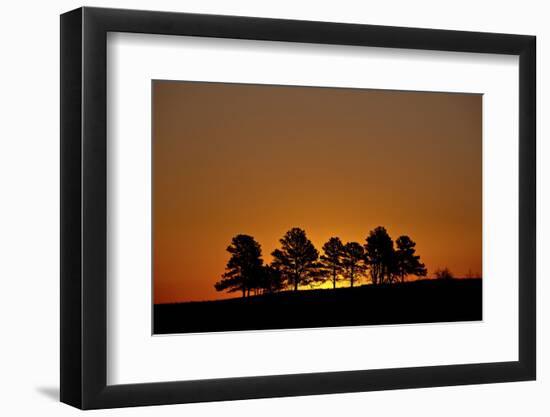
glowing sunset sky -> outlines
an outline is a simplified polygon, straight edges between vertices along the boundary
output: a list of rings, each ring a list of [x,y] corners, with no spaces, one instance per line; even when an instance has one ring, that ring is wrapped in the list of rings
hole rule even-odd
[[[370,230],[380,225],[386,227],[393,240],[405,233],[417,243],[417,250],[431,277],[437,268],[447,267],[457,276],[482,272],[482,95],[209,83],[153,81],[153,279],[155,303],[212,299],[239,296],[215,292],[213,284],[219,280],[229,256],[225,250],[234,235],[241,233],[252,235],[262,246],[264,261],[271,261],[270,253],[279,246],[279,239],[292,227],[303,228],[318,250],[331,236],[363,244]]]

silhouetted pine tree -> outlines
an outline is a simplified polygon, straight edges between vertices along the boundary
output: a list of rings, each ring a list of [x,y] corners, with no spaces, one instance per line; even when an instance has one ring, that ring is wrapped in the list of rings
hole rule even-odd
[[[231,243],[226,249],[231,255],[226,267],[226,272],[222,275],[222,279],[215,284],[216,291],[226,291],[231,292],[242,291],[242,297],[250,296],[250,290],[258,287],[258,280],[261,278],[263,261],[261,258],[261,247],[259,243],[255,241],[253,237],[248,235],[241,234],[234,236]]]
[[[320,256],[322,268],[327,276],[331,279],[334,288],[336,288],[336,284],[343,269],[342,258],[344,250],[344,246],[338,237],[331,237],[322,247],[324,254]]]
[[[307,237],[305,231],[299,228],[291,228],[280,240],[281,248],[273,251],[272,255],[274,259],[272,265],[280,270],[289,285],[297,292],[299,285],[307,285],[319,279],[319,266],[317,262],[319,254],[312,243]]]
[[[403,283],[408,275],[414,275],[419,277],[423,277],[427,275],[427,270],[424,264],[420,262],[420,256],[416,255],[415,242],[411,240],[408,236],[404,235],[397,238],[396,243],[395,259],[396,273]]]
[[[364,259],[364,250],[360,243],[354,242],[349,242],[344,245],[342,257],[342,265],[343,265],[346,277],[350,280],[350,286],[353,287],[356,280],[365,270]]]
[[[370,232],[368,237],[366,238],[365,251],[365,261],[368,265],[373,285],[392,282],[393,274],[395,266],[395,260],[393,242],[391,238],[384,227],[379,226]]]

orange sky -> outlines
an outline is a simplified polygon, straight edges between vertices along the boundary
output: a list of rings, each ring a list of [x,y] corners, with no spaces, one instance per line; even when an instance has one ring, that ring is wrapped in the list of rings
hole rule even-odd
[[[233,236],[240,233],[253,235],[262,246],[265,261],[269,262],[281,236],[292,227],[303,228],[319,251],[330,236],[363,243],[370,230],[379,225],[385,226],[392,239],[407,233],[417,244],[417,251],[432,277],[435,268],[448,266],[456,276],[482,272],[482,95],[329,88],[294,87],[215,83],[153,81],[153,279],[155,303],[223,298],[236,296],[216,292],[213,286],[223,272],[229,256],[225,250]]]

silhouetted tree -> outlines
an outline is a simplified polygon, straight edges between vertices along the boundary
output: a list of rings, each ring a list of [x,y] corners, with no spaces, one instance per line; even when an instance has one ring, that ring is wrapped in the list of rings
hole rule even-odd
[[[364,258],[364,250],[360,243],[354,242],[349,242],[345,244],[342,256],[342,264],[345,270],[345,275],[350,281],[350,286],[353,288],[356,277],[360,274],[365,270],[365,265],[363,264]]]
[[[242,291],[242,297],[250,296],[250,290],[258,287],[258,281],[262,274],[262,269],[263,261],[261,258],[261,248],[260,244],[256,242],[252,236],[240,234],[232,238],[232,242],[226,249],[231,255],[226,267],[226,272],[222,275],[222,279],[215,284],[216,291],[226,291],[231,292]]]
[[[375,285],[392,281],[395,268],[395,252],[393,246],[393,242],[391,238],[384,227],[379,226],[370,232],[368,237],[366,238],[365,251],[365,262],[368,264],[370,271],[372,283]]]
[[[404,235],[396,238],[395,265],[396,275],[400,278],[401,282],[404,282],[407,275],[414,275],[420,277],[426,276],[427,272],[424,264],[420,262],[420,256],[416,255],[415,242],[411,240],[408,236]]]
[[[342,270],[342,258],[344,250],[344,246],[338,237],[331,237],[322,247],[324,254],[320,256],[322,268],[332,281],[333,288],[336,288],[336,283]]]
[[[299,285],[305,285],[310,283],[319,277],[317,260],[319,255],[313,244],[307,237],[305,231],[299,228],[292,228],[280,239],[281,249],[276,249],[271,253],[274,259],[272,265],[280,270],[290,286],[297,292]]]
[[[277,268],[270,265],[266,265],[262,267],[259,283],[259,287],[262,292],[272,293],[277,292],[284,288],[284,283],[281,271]]]
[[[434,273],[435,277],[438,279],[445,279],[445,280],[454,278],[454,276],[450,270],[446,267],[442,269],[437,269]]]

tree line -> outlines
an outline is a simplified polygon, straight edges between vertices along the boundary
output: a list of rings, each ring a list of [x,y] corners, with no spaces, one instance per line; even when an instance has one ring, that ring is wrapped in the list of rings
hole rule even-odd
[[[357,242],[348,242],[344,244],[339,237],[332,237],[323,245],[321,254],[307,237],[306,232],[299,228],[291,228],[280,240],[281,247],[271,253],[273,260],[270,264],[263,264],[261,245],[251,236],[242,234],[234,236],[226,250],[230,255],[225,272],[215,286],[216,291],[241,292],[244,298],[253,294],[271,293],[287,289],[298,291],[300,286],[314,286],[330,281],[334,289],[339,281],[346,280],[351,288],[365,277],[369,277],[372,285],[390,284],[396,282],[404,282],[409,275],[423,277],[427,275],[427,270],[416,253],[416,243],[407,235],[399,236],[394,242],[384,227],[379,226],[370,232],[363,245]]]

